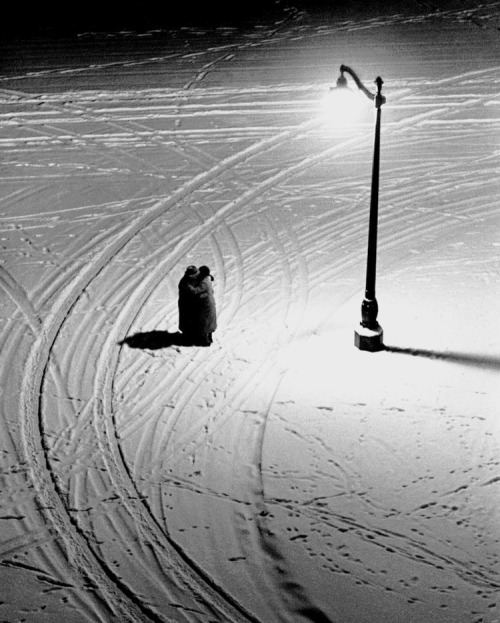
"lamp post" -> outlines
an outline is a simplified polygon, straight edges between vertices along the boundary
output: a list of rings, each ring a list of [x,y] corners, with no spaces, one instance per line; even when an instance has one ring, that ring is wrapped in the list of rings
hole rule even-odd
[[[354,80],[357,86],[370,100],[374,101],[376,110],[375,135],[371,187],[371,191],[367,259],[365,295],[361,308],[361,320],[360,325],[355,331],[355,346],[359,349],[373,352],[383,350],[383,329],[377,322],[378,306],[375,294],[376,274],[377,239],[378,213],[379,178],[380,164],[380,139],[381,107],[387,99],[381,93],[383,81],[380,77],[376,78],[375,83],[378,91],[374,94],[367,89],[353,70],[349,66],[341,65],[340,70],[341,74],[337,81],[336,87],[340,89],[348,88],[344,73],[348,73]]]

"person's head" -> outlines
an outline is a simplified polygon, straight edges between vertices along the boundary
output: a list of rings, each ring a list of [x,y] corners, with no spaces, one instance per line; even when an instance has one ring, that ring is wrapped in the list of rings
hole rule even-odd
[[[193,265],[191,265],[187,267],[185,273],[186,276],[193,276],[197,274],[198,273],[198,269]]]
[[[210,276],[210,270],[208,266],[207,266],[204,265],[199,267],[198,272],[199,276],[202,278],[209,276]]]

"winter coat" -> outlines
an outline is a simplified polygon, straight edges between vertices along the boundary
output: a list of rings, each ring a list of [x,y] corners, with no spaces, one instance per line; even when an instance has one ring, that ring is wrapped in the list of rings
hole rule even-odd
[[[203,335],[210,334],[216,330],[217,326],[217,319],[216,306],[213,289],[211,276],[206,276],[198,282],[196,286],[189,288],[195,296],[193,314],[194,332],[199,335]]]
[[[194,288],[197,283],[197,274],[185,274],[179,282],[178,287],[179,294],[178,299],[179,321],[179,330],[184,334],[189,334],[195,331],[196,316],[195,312],[197,303],[196,299],[197,297]]]

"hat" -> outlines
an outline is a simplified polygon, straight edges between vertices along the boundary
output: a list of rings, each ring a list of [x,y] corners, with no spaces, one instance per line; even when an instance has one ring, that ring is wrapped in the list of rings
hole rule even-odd
[[[197,273],[198,271],[198,270],[195,265],[191,265],[187,267],[185,273],[187,275],[193,275]]]

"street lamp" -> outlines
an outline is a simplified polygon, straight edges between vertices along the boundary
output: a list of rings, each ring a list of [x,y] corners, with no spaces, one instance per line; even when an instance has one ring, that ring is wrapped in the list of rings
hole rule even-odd
[[[380,77],[376,78],[375,83],[377,87],[376,94],[372,93],[366,88],[353,70],[348,66],[340,65],[340,74],[335,87],[331,87],[331,91],[348,89],[347,80],[344,74],[348,73],[354,80],[358,88],[371,100],[375,102],[376,114],[374,150],[372,172],[370,208],[365,295],[361,308],[361,319],[360,326],[355,331],[355,346],[359,349],[373,352],[383,350],[383,330],[377,321],[378,305],[375,294],[377,242],[378,208],[380,158],[380,137],[381,107],[387,99],[381,93],[383,81]]]

